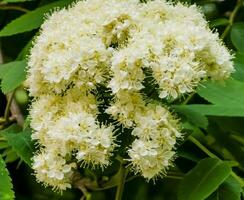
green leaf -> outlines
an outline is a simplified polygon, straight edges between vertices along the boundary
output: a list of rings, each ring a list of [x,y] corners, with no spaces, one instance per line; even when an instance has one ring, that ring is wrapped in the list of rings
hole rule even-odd
[[[231,171],[231,169],[227,164],[220,160],[216,158],[207,158],[198,162],[197,166],[187,173],[181,182],[179,188],[178,195],[178,199],[181,200],[203,200],[206,198],[217,189],[222,182],[230,175]]]
[[[9,133],[16,133],[21,132],[22,128],[21,130],[21,127],[16,124],[14,124],[5,129],[0,131],[0,134],[3,135]]]
[[[8,131],[4,130],[3,132],[0,132],[6,139],[8,142],[8,143],[21,159],[30,166],[31,166],[31,159],[33,155],[34,147],[34,145],[31,139],[31,130],[29,129],[28,128],[21,132],[15,133],[17,132],[11,131],[18,125],[12,125],[10,129]]]
[[[231,31],[231,40],[234,46],[239,50],[243,52],[244,50],[244,24],[243,22],[239,22],[237,23],[236,23],[232,26]]]
[[[188,120],[194,124],[198,127],[207,128],[208,124],[208,119],[202,114],[193,110],[187,108],[187,107],[176,106],[172,107],[178,112],[186,116]]]
[[[0,32],[0,37],[6,36],[10,36],[12,35],[21,33],[33,30],[39,28],[42,23],[43,23],[45,14],[48,13],[50,13],[50,11],[57,7],[62,8],[72,3],[72,0],[60,0],[41,7],[33,11],[27,13],[14,20],[4,27]]]
[[[5,159],[5,163],[11,163],[17,160],[18,158],[19,160],[19,157],[16,153],[16,152],[12,150],[8,152]]]
[[[209,25],[211,28],[217,27],[220,26],[224,26],[229,24],[229,20],[225,18],[217,18],[219,19],[212,20]]]
[[[21,133],[15,134],[7,134],[5,135],[7,139],[9,144],[17,154],[24,162],[30,166],[31,166],[31,159],[33,155],[34,147],[33,143],[32,143],[30,135],[31,135],[29,131],[26,131]]]
[[[239,183],[236,179],[231,176],[229,176],[229,178],[225,180],[225,182],[221,184],[217,190],[208,198],[206,199],[209,200],[240,200],[241,192],[241,187]]]
[[[203,104],[184,105],[176,106],[181,108],[182,109],[187,109],[200,113],[204,115],[221,116],[228,116],[243,117],[244,115],[244,93],[243,93],[239,91],[244,91],[244,83],[233,79],[231,79],[227,81],[226,80],[225,84],[221,84],[213,82],[208,82],[206,83],[198,89],[198,94],[212,104],[207,104],[203,105]]]
[[[201,113],[201,114],[209,116],[223,116],[234,117],[232,116],[239,117],[243,117],[244,115],[244,108],[242,107],[235,106],[235,105],[227,107],[226,105],[226,107],[223,105],[209,105],[195,104],[193,105],[183,105],[180,107],[184,107],[190,110]]]
[[[12,189],[13,187],[11,180],[10,176],[9,178],[9,173],[6,167],[6,165],[4,161],[0,155],[0,199],[3,200],[13,200],[14,198],[14,193]]]
[[[244,53],[238,52],[237,52],[235,56],[234,62],[235,70],[237,70],[233,73],[232,77],[237,80],[244,82]]]
[[[244,88],[244,83],[241,82],[236,80],[229,79],[222,84],[217,82],[211,82],[213,81],[206,82],[203,86],[199,87],[198,92],[199,95],[208,101],[214,104],[219,105],[223,105],[229,107],[229,106],[244,107],[243,102],[244,104],[244,96],[240,93]]]
[[[26,65],[26,61],[22,60],[24,61],[16,61],[1,65],[0,66],[0,78],[2,79],[1,86],[3,93],[8,93],[12,91],[16,88],[24,81],[26,77],[26,73],[25,69],[27,64]]]

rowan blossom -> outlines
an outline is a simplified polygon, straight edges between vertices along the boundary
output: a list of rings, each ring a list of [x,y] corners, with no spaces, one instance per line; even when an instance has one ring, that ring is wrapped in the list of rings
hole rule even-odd
[[[116,142],[116,133],[119,129],[116,123],[128,129],[135,139],[128,148],[128,160],[134,171],[149,179],[162,175],[172,163],[175,156],[175,145],[178,139],[182,137],[179,121],[161,101],[154,99],[143,90],[148,88],[146,79],[150,78],[159,99],[178,99],[194,91],[201,82],[208,79],[215,80],[222,80],[228,78],[233,71],[232,55],[218,37],[218,34],[210,30],[203,15],[195,5],[187,6],[180,3],[174,4],[161,0],[150,1],[141,4],[139,0],[87,0],[79,1],[66,9],[55,11],[46,19],[42,26],[29,56],[27,84],[33,100],[30,110],[31,124],[33,131],[32,138],[38,142],[40,149],[33,159],[33,166],[37,179],[45,184],[63,190],[71,186],[71,177],[74,169],[78,167],[94,166],[107,167],[116,147],[121,148]],[[111,117],[107,121],[102,119],[101,115]],[[103,95],[105,89],[107,94]]]

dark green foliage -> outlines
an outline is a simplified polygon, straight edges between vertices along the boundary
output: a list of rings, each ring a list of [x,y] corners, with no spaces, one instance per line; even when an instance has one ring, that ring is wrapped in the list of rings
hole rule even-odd
[[[11,125],[7,130],[3,130],[0,134],[2,134],[5,138],[10,146],[12,147],[14,152],[27,164],[30,166],[31,166],[31,157],[33,156],[34,148],[33,142],[31,139],[31,130],[28,128],[20,132],[15,130],[19,128],[18,127],[17,125]]]
[[[241,196],[241,189],[240,185],[236,179],[235,179],[231,176],[229,176],[219,187],[211,196],[206,199],[209,200],[239,200]]]
[[[14,197],[14,193],[12,189],[13,186],[12,185],[11,179],[10,179],[8,171],[6,167],[6,165],[1,156],[0,159],[0,199],[3,200],[12,200]]]
[[[207,158],[198,162],[197,166],[187,173],[181,182],[180,187],[179,185],[178,199],[183,200],[196,200],[194,199],[202,200],[209,196],[212,192],[214,192],[223,181],[230,175],[231,169],[229,166],[222,161],[216,158]]]
[[[8,93],[12,91],[19,86],[20,86],[25,79],[26,75],[25,69],[26,67],[26,63],[23,59],[23,61],[18,61],[10,62],[6,64],[0,65],[0,79],[2,79],[1,85],[1,89],[4,94]]]

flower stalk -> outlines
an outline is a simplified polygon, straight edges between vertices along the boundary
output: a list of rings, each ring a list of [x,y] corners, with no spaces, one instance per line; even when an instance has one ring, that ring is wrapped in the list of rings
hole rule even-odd
[[[221,36],[221,39],[225,39],[225,38],[228,34],[230,30],[232,25],[233,25],[235,18],[238,12],[243,5],[243,0],[237,0],[237,3],[234,9],[231,13],[229,19],[229,23],[225,29]]]
[[[126,183],[126,178],[128,173],[128,169],[124,167],[126,166],[123,165],[123,163],[121,163],[120,168],[120,178],[119,183],[117,187],[116,193],[116,197],[115,200],[121,200],[122,198],[123,193],[124,189],[125,181]]]

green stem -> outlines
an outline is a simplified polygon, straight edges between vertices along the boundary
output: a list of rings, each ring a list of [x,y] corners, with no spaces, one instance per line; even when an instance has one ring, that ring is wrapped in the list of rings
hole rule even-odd
[[[231,138],[235,140],[243,146],[244,146],[244,138],[240,136],[234,135],[230,135]]]
[[[128,170],[126,169],[122,163],[121,162],[120,171],[120,176],[121,174],[120,179],[120,181],[117,187],[116,196],[115,200],[122,200],[122,197],[125,183],[127,174],[128,174]]]
[[[241,7],[242,7],[243,3],[243,0],[238,0],[236,5],[234,9],[230,15],[229,19],[229,23],[227,27],[225,29],[221,36],[221,39],[224,39],[228,34],[230,30],[232,25],[233,25],[235,17],[236,17],[236,15]]]
[[[10,94],[6,96],[7,102],[7,103],[4,114],[5,124],[8,124],[9,120],[10,108],[14,97],[15,91]]]
[[[181,180],[183,179],[183,177],[177,176],[168,175],[164,178],[172,179]]]
[[[182,104],[182,105],[186,105],[192,98],[195,94],[194,92],[190,94],[189,95],[184,101]]]
[[[218,159],[220,158],[211,152],[203,145],[196,139],[192,136],[190,136],[188,137],[189,141],[190,141],[196,145],[200,149],[210,157],[213,158],[218,158]],[[244,186],[244,181],[236,174],[234,173],[236,172],[231,171],[231,176],[237,180],[240,184],[242,186]]]
[[[213,158],[218,158],[216,155],[211,152],[203,145],[196,139],[192,136],[191,135],[188,137],[189,141],[190,141],[196,145],[200,149],[210,157]]]
[[[20,11],[25,13],[29,12],[29,10],[18,6],[8,5],[0,5],[0,10],[15,10]]]
[[[112,185],[105,186],[103,187],[98,187],[97,185],[93,186],[95,185],[87,185],[87,189],[88,188],[91,190],[97,191],[101,191],[113,188],[114,187],[118,186],[118,184],[114,184]],[[170,179],[174,179],[181,180],[182,179],[184,174],[180,173],[176,173],[172,172],[169,171],[165,177],[166,178]],[[141,177],[138,175],[134,176],[132,176],[125,180],[125,183],[129,182],[135,179],[136,178]],[[128,167],[127,170],[129,170]]]
[[[96,185],[95,186],[91,185],[88,185],[87,188],[91,189],[89,190],[100,191],[107,190],[115,187],[119,185],[116,184],[112,184],[114,185],[103,186],[105,187],[100,187]],[[139,176],[132,176],[125,180],[125,184],[127,182],[129,182],[133,180],[138,177],[141,177]]]

